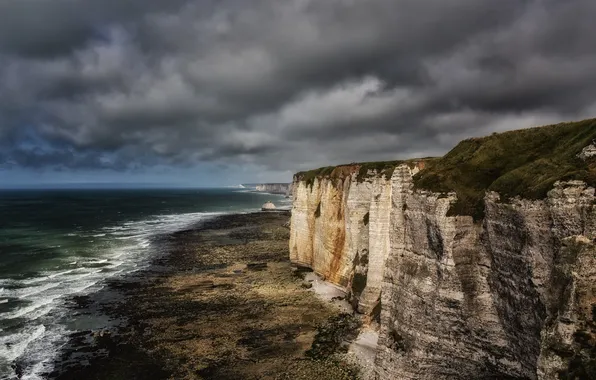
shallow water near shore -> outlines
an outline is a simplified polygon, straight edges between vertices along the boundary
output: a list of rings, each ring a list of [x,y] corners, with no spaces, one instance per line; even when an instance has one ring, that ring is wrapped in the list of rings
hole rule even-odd
[[[73,313],[86,314],[90,308],[97,309],[114,322],[110,327],[71,334],[69,344],[63,350],[48,378],[60,380],[89,379],[219,379],[308,379],[317,378],[349,380],[357,378],[357,368],[343,359],[342,352],[347,349],[346,341],[355,338],[359,321],[336,303],[316,296],[306,285],[309,281],[302,271],[292,267],[288,258],[288,242],[289,230],[286,226],[289,212],[228,215],[208,220],[193,228],[163,236],[162,243],[168,254],[152,259],[152,265],[127,277],[111,280],[104,289],[79,300],[70,308]]]
[[[58,351],[69,343],[69,337],[78,332],[117,326],[124,322],[102,313],[100,305],[118,302],[119,292],[101,292],[109,279],[122,279],[130,274],[147,268],[150,261],[164,253],[163,236],[190,226],[218,215],[256,210],[266,201],[283,202],[283,197],[229,189],[201,189],[197,190],[104,190],[0,191],[0,322],[0,379],[19,378],[36,379],[52,371]],[[93,294],[101,294],[102,302],[91,301]],[[72,312],[73,304],[80,308],[78,312]]]

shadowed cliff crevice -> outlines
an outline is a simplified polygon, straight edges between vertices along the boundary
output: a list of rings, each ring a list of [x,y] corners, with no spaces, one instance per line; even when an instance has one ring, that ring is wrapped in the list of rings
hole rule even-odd
[[[440,261],[443,257],[444,251],[444,245],[442,235],[436,225],[431,221],[427,219],[426,222],[426,231],[429,248],[435,255],[436,259]]]
[[[292,258],[298,262],[312,254],[313,269],[325,273],[333,262],[333,271],[348,276],[348,281],[330,280],[350,289],[354,306],[360,311],[368,313],[380,304],[380,329],[375,361],[377,379],[518,379],[543,380],[596,378],[592,373],[595,342],[593,307],[596,302],[596,260],[593,249],[596,233],[595,189],[596,179],[596,146],[591,145],[596,134],[596,119],[465,140],[442,158],[432,159],[346,165],[299,173],[294,178],[293,232],[291,236]],[[326,199],[313,231],[308,218],[321,199]],[[365,265],[360,262],[364,249],[368,249],[368,260]]]
[[[490,213],[491,217],[485,220],[481,241],[491,259],[491,269],[488,282],[496,304],[496,308],[501,325],[507,335],[510,354],[514,355],[513,359],[519,362],[529,378],[534,378],[529,374],[535,374],[538,359],[541,349],[541,333],[546,315],[546,307],[531,279],[534,278],[530,256],[527,245],[527,228],[523,218],[516,211],[505,205],[493,205]]]

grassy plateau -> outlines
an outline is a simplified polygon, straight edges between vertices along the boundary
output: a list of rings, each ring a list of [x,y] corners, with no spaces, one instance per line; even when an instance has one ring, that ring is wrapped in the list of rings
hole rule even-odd
[[[415,188],[441,193],[456,192],[458,199],[449,212],[449,215],[471,215],[477,220],[482,219],[484,212],[484,196],[487,191],[497,191],[504,200],[519,196],[528,199],[543,199],[556,181],[564,180],[581,180],[592,186],[596,186],[596,159],[583,160],[577,156],[587,146],[596,140],[596,118],[575,122],[570,122],[493,134],[485,137],[467,139],[462,141],[443,157],[414,160],[361,163],[328,167],[297,173],[296,178],[306,182],[310,187],[316,178],[340,178],[357,171],[357,180],[361,182],[371,175],[391,177],[396,166],[404,163],[424,161],[424,168],[414,178]]]

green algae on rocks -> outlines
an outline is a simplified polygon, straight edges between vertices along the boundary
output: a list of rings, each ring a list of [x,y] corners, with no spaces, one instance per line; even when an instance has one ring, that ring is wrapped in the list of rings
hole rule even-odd
[[[99,338],[89,350],[98,352],[90,363],[76,362],[61,375],[51,376],[57,380],[105,379],[150,380],[174,379],[179,380],[231,380],[324,379],[353,380],[358,378],[358,370],[343,352],[344,339],[352,339],[356,333],[339,307],[318,297],[302,286],[305,282],[302,275],[310,269],[299,267],[294,269],[289,260],[288,245],[289,230],[284,226],[289,216],[288,212],[223,215],[186,230],[167,235],[168,254],[156,259],[155,266],[139,274],[139,281],[122,279],[124,285],[117,287],[123,301],[105,305],[106,312],[112,317],[126,318],[128,322],[117,333]],[[68,355],[80,355],[78,349]]]

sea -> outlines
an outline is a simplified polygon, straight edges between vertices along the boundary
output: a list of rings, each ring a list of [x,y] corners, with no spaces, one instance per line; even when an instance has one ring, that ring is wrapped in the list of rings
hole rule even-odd
[[[85,295],[100,290],[108,279],[129,274],[146,267],[153,257],[164,253],[158,242],[160,236],[187,228],[217,215],[257,211],[268,200],[283,208],[289,208],[289,201],[282,196],[262,193],[242,188],[217,189],[35,190],[0,190],[0,379],[41,379],[43,373],[49,373],[53,363],[60,350],[68,341],[67,337],[81,327],[69,312],[67,304],[74,296]]]

